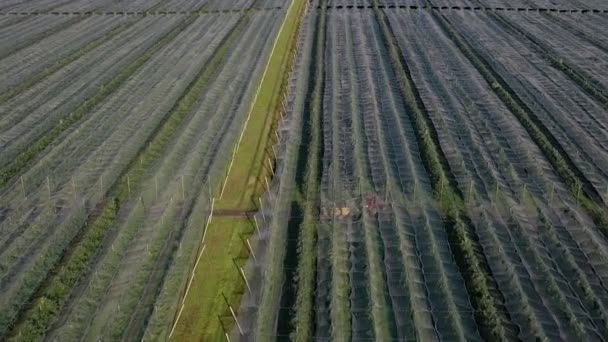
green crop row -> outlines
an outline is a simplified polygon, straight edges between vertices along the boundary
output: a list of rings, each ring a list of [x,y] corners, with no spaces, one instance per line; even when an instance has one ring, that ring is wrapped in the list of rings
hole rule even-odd
[[[48,325],[60,311],[72,288],[80,278],[102,242],[107,230],[111,225],[115,218],[118,203],[114,202],[110,205],[107,205],[104,210],[87,230],[80,244],[63,258],[70,261],[63,264],[48,282],[43,285],[43,289],[30,304],[28,308],[20,318],[21,322],[16,325],[11,333],[12,339],[23,341],[34,341],[40,339],[44,334]]]
[[[324,63],[317,63],[309,69],[310,91],[313,100],[306,105],[310,107],[310,121],[307,125],[311,128],[305,131],[309,136],[300,147],[300,151],[305,151],[309,153],[301,153],[300,158],[306,159],[306,174],[302,188],[303,202],[298,203],[303,208],[304,218],[300,228],[298,252],[298,266],[296,280],[296,286],[297,292],[293,320],[292,324],[294,328],[292,339],[296,341],[309,341],[313,339],[312,333],[313,329],[313,308],[316,277],[316,220],[318,212],[320,166],[322,142],[320,131],[324,82]],[[326,15],[324,11],[318,15],[313,25],[314,29],[313,34],[314,47],[313,48],[314,60],[323,60],[324,52],[326,24]],[[299,160],[297,164],[303,164]]]

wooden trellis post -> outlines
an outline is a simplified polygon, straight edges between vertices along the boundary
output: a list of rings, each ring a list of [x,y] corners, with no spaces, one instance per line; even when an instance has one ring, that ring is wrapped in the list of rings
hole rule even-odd
[[[20,179],[21,186],[22,190],[23,198],[26,199],[27,199],[25,187],[24,182],[23,176],[21,176]]]
[[[254,214],[254,220],[255,226],[258,236],[258,237],[261,241],[261,234],[257,220],[256,216]]]
[[[241,336],[245,335],[244,334],[243,330],[234,311],[232,307],[228,301],[225,295],[222,292],[222,296],[229,309]]]
[[[51,190],[50,179],[47,175],[46,180],[47,178],[47,186],[49,201],[51,200]]]
[[[184,181],[184,177],[185,176],[181,175],[181,188],[182,196],[182,200],[185,200],[185,192]]]
[[[246,276],[242,267],[239,267],[239,270],[242,277],[244,281],[249,293],[251,294],[252,292],[251,288]]]

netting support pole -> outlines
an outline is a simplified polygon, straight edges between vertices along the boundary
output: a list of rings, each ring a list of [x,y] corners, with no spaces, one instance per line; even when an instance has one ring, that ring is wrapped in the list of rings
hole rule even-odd
[[[47,177],[47,186],[49,201],[51,201],[51,192],[50,179],[47,175],[46,179]]]
[[[261,196],[259,199],[260,209],[260,211],[263,217],[263,220],[266,222],[265,214],[264,213],[262,201]]]
[[[129,196],[131,194],[131,190],[130,177],[131,176],[127,175],[127,182],[128,192]]]
[[[71,178],[71,183],[74,197],[75,201],[77,198],[77,194],[75,182],[73,176]]]
[[[252,294],[252,291],[249,283],[244,272],[243,268],[241,267],[239,267],[239,271],[243,279],[248,290],[249,294]]]
[[[202,243],[204,243],[208,228],[213,216],[214,200],[215,199],[212,199],[210,208],[209,215],[206,222],[202,239]]]
[[[261,241],[261,234],[257,220],[257,217],[255,215],[253,216],[254,220],[255,226],[258,236],[258,237]]]
[[[27,199],[25,188],[23,176],[21,176],[20,178],[21,186],[24,200],[25,199]]]
[[[270,191],[270,187],[269,185],[268,178],[265,176],[264,178],[266,187],[266,191]]]
[[[239,323],[236,315],[232,307],[229,303],[225,295],[222,292],[222,296],[229,309],[241,336],[245,335],[244,334],[242,328]]]
[[[270,158],[266,159],[268,160],[269,167],[272,174],[272,176],[276,175],[274,174],[274,170],[273,165]]]
[[[258,263],[257,262],[257,260],[255,254],[248,238],[246,238],[245,241],[246,244],[248,249],[254,260],[254,262]]]
[[[184,182],[184,178],[182,174],[181,179],[182,200],[185,200],[185,193]]]
[[[155,174],[155,197],[157,201],[158,199],[158,178]]]

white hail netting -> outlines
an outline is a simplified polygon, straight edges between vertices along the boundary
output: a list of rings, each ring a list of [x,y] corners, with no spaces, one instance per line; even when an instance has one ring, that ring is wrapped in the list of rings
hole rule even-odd
[[[595,40],[600,40],[602,36],[598,39],[577,34],[575,25],[574,29],[569,27],[564,28],[559,23],[561,18],[565,18],[572,17],[582,19],[583,14],[565,14],[558,16],[548,17],[542,14],[535,13],[515,15],[508,13],[503,16],[519,27],[523,28],[527,32],[542,46],[565,61],[572,69],[585,78],[590,78],[587,82],[601,89],[604,96],[608,96],[606,92],[608,85],[608,52],[605,50],[606,46],[603,46]],[[555,42],[559,39],[563,40],[560,45]]]
[[[377,326],[384,325],[390,338],[414,338],[414,333],[431,339],[464,337],[471,340],[479,338],[464,283],[451,254],[442,218],[427,199],[418,205],[412,204],[414,197],[431,199],[430,182],[422,169],[412,128],[397,106],[400,101],[395,80],[386,64],[377,65],[376,78],[364,71],[388,56],[376,41],[364,37],[379,37],[378,28],[371,24],[369,15],[351,18],[334,11],[329,19],[323,114],[324,153],[317,249],[317,283],[315,293],[316,340],[326,340],[344,333],[343,329],[348,329],[353,339],[373,339],[369,333]],[[279,311],[280,307],[260,308],[260,293],[268,290],[268,268],[282,265],[282,260],[268,260],[275,248],[286,248],[286,226],[293,214],[289,212],[289,203],[294,188],[295,156],[301,138],[302,112],[310,60],[311,36],[309,26],[304,26],[299,44],[308,52],[298,56],[297,78],[290,78],[288,116],[282,125],[289,125],[286,139],[281,134],[280,159],[272,189],[263,199],[263,212],[255,216],[261,232],[254,234],[256,260],[249,263],[245,273],[252,290],[243,301],[238,319],[244,336],[235,327],[231,338],[251,339],[254,335],[256,314],[261,310]],[[377,193],[387,204],[376,217],[363,208],[367,194]],[[351,314],[344,326],[337,318],[336,311],[343,303]],[[383,101],[374,91],[383,87],[390,93]],[[353,215],[345,217],[334,213],[338,210],[352,210]],[[346,293],[331,283],[345,281],[347,286]],[[397,150],[412,151],[403,158]],[[350,67],[356,70],[351,80]],[[273,295],[279,297],[280,293],[275,289]],[[318,12],[313,11],[308,21]]]
[[[0,12],[21,12],[44,11],[48,11],[57,9],[70,2],[70,0],[37,0],[33,1],[13,0],[9,0],[4,2],[0,5]]]
[[[296,172],[298,149],[301,138],[302,111],[305,104],[305,92],[298,91],[305,88],[309,81],[307,70],[312,62],[312,58],[308,52],[311,47],[313,35],[309,33],[312,26],[311,20],[315,16],[311,15],[306,17],[302,22],[300,29],[300,36],[297,42],[297,49],[300,53],[295,55],[293,69],[289,72],[287,96],[282,102],[283,118],[280,122],[276,132],[280,141],[272,148],[276,153],[276,159],[275,174],[268,190],[260,199],[260,209],[254,218],[255,230],[249,240],[256,258],[251,257],[248,262],[243,268],[243,274],[249,285],[249,289],[244,294],[238,312],[238,320],[240,328],[235,325],[229,333],[232,340],[250,340],[254,338],[256,321],[260,310],[261,297],[265,286],[268,282],[266,275],[269,267],[273,267],[277,263],[271,251],[284,250],[286,245],[286,233],[284,228],[290,219],[291,198],[295,188],[293,180]],[[263,308],[272,312],[278,312],[279,306],[275,306]],[[275,244],[270,245],[273,238]]]
[[[34,166],[23,178],[30,180],[35,178],[26,176],[37,175],[38,184],[18,182],[5,191],[6,196],[2,197],[3,219],[3,251],[0,262],[5,266],[2,270],[3,301],[7,310],[3,312],[8,320],[30,291],[27,287],[17,287],[13,280],[28,279],[34,282],[39,280],[50,264],[42,264],[38,261],[54,260],[82,223],[86,214],[92,210],[117,177],[112,170],[120,170],[123,165],[118,163],[129,158],[126,154],[133,152],[108,153],[99,155],[115,156],[109,161],[110,167],[94,166],[103,160],[99,158],[82,158],[77,156],[87,153],[76,154],[73,159],[68,156],[61,159],[59,163],[51,157],[44,158],[41,162],[45,167]],[[246,78],[229,75],[222,79],[237,82],[241,90],[234,88],[234,93],[230,93],[233,104],[224,103],[205,107],[208,112],[225,111],[229,113],[240,113],[238,118],[233,125],[231,115],[217,115],[224,121],[217,121],[214,137],[205,136],[208,148],[191,151],[204,151],[198,159],[191,155],[186,158],[189,162],[181,166],[182,173],[175,170],[176,158],[168,158],[167,161],[175,164],[160,169],[156,174],[148,176],[142,187],[145,191],[141,194],[142,202],[133,199],[134,210],[132,214],[121,214],[128,224],[121,236],[127,240],[118,239],[117,245],[112,244],[112,251],[129,245],[124,242],[134,237],[145,217],[157,223],[159,219],[166,232],[170,225],[171,220],[183,210],[175,199],[196,196],[206,199],[208,195],[202,196],[191,193],[195,187],[190,184],[205,184],[209,166],[195,165],[203,156],[207,162],[213,160],[219,165],[226,165],[232,150],[232,139],[240,133],[246,110],[243,104],[251,102],[241,96],[244,85],[250,84]],[[184,66],[191,65],[199,70],[214,49],[209,47],[217,46],[228,31],[234,24],[237,17],[233,15],[214,16],[215,20],[209,21],[210,16],[199,19],[184,34],[181,43],[179,37],[150,62],[152,69],[171,65]],[[269,12],[265,18],[257,18],[258,26],[263,25],[266,29],[252,30],[256,36],[247,37],[254,40],[266,41],[271,27],[277,16]],[[107,139],[105,134],[114,130],[107,128],[103,130],[95,129],[85,135],[94,138],[97,143],[73,145],[64,142],[55,149],[74,147],[98,146],[100,140]],[[240,56],[234,54],[232,63],[240,66],[226,69],[245,75],[252,73],[249,69],[257,65],[257,75],[261,73],[259,63],[243,64],[236,61],[248,54],[239,50]],[[165,239],[161,238],[155,240],[151,236],[131,246],[136,251],[145,248],[149,255],[153,254],[151,244],[155,241],[159,247]],[[189,49],[198,55],[196,63],[168,63],[163,58],[179,62],[179,56],[190,57],[182,49]],[[186,153],[190,144],[184,140],[197,136],[197,132],[192,131],[189,135],[182,136],[181,145],[172,146],[180,149],[184,152],[172,151],[176,153]],[[118,253],[111,255],[105,270],[109,270],[109,276],[123,257]],[[171,79],[172,72],[176,79],[185,77],[176,74],[181,68],[173,68],[169,70],[159,69],[164,78]],[[193,45],[206,50],[202,53],[188,46],[188,40],[200,41],[206,39],[208,44]],[[84,135],[82,128],[68,132],[77,137],[67,135],[66,139],[81,141],[78,137]],[[153,80],[153,76],[145,65],[142,73],[137,73],[133,79],[133,83],[148,70],[147,76]],[[107,142],[98,149],[104,151],[119,145]],[[216,94],[229,94],[220,91],[231,87],[219,84],[215,89]],[[249,53],[252,61],[264,60],[260,56],[260,51],[253,54]],[[226,171],[216,172],[210,177],[217,182]],[[146,213],[137,214],[139,205],[150,210]],[[142,129],[133,125],[131,132],[141,133]],[[165,102],[178,97],[167,94]],[[251,98],[253,90],[249,89],[245,98]],[[77,169],[67,169],[65,164],[77,166]],[[161,107],[157,112],[168,111],[169,107]],[[152,97],[158,87],[148,91]],[[159,231],[156,236],[168,236]],[[193,70],[188,73],[195,76],[197,71]],[[254,44],[258,49],[265,44]],[[38,189],[32,191],[33,185],[38,185]],[[127,118],[137,117],[137,112]],[[16,199],[11,204],[9,196]],[[138,104],[145,107],[145,100]],[[154,106],[162,103],[151,101]],[[100,115],[99,121],[104,120],[104,115]],[[120,101],[120,93],[114,98]],[[12,268],[10,260],[17,266]],[[128,84],[129,89],[137,88]],[[184,79],[183,83],[184,87],[188,80]],[[146,83],[138,85],[142,88]],[[199,117],[199,125],[203,122]],[[16,256],[19,262],[14,262]],[[104,173],[98,172],[103,168]],[[28,198],[23,199],[24,193]],[[88,122],[84,122],[85,129]]]
[[[0,56],[6,57],[20,49],[25,48],[33,42],[43,39],[51,32],[55,32],[57,29],[74,22],[76,19],[66,16],[37,16],[27,17],[24,19],[20,16],[0,16],[1,23],[0,48]],[[15,22],[14,18],[23,20]],[[3,91],[7,90],[4,87]]]
[[[25,32],[25,37],[21,38],[21,32],[9,33],[8,38],[12,38],[1,46],[6,49],[0,71],[4,76],[0,84],[0,91],[5,92],[20,85],[20,83],[52,66],[56,63],[85,47],[88,43],[103,36],[126,21],[106,16],[84,17],[74,17],[69,20],[61,20],[54,16],[41,16],[46,21],[31,23],[35,25]],[[62,31],[49,35],[48,31],[38,32],[38,27],[42,27],[52,30],[58,28]],[[67,23],[71,25],[64,27]]]
[[[432,190],[424,172],[411,125],[405,113],[395,79],[387,62],[388,54],[378,41],[379,28],[370,22],[369,13],[362,15],[330,11],[327,36],[325,86],[322,118],[324,153],[317,249],[317,281],[315,295],[316,340],[325,340],[345,335],[344,328],[353,339],[371,339],[370,331],[381,325],[390,338],[413,338],[412,332],[430,339],[479,338],[465,286],[449,248],[444,221],[432,203]],[[520,337],[545,336],[549,339],[585,337],[593,340],[606,332],[605,315],[608,302],[606,242],[588,217],[584,214],[522,127],[496,97],[470,64],[431,23],[429,14],[402,11],[388,14],[402,51],[420,95],[429,112],[456,183],[464,197],[479,240],[497,287],[505,301],[504,308],[521,330]],[[287,244],[285,231],[290,217],[288,204],[293,187],[294,158],[301,136],[301,108],[307,81],[310,53],[298,57],[298,78],[290,80],[288,118],[282,123],[290,128],[280,136],[278,173],[271,190],[263,199],[263,212],[256,216],[260,230],[256,250],[256,261],[248,264],[246,272],[252,291],[243,302],[239,317],[246,339],[252,339],[261,292],[268,287],[267,268],[282,264],[282,260],[267,260],[269,248],[284,248]],[[361,207],[370,191],[388,203],[376,218]],[[335,312],[345,308],[352,313],[345,322]],[[533,197],[539,212],[530,211],[525,200]],[[491,65],[501,72],[503,60],[491,57]],[[311,38],[305,35],[300,44],[310,52]],[[345,208],[354,214],[346,217],[334,213]],[[502,73],[511,86],[514,81],[509,73]],[[348,286],[346,293],[332,282]],[[434,35],[422,35],[422,31],[435,31]],[[461,30],[467,36],[477,31]],[[237,339],[240,333],[235,329],[232,336]],[[506,211],[500,203],[505,203],[511,209]],[[278,313],[280,306],[268,308]],[[421,203],[411,204],[417,197]]]
[[[181,21],[176,18],[163,19],[156,17],[148,17],[142,19],[112,39],[27,90],[0,105],[0,110],[7,114],[0,119],[0,145],[3,151],[0,161],[0,165],[4,166],[13,161],[14,158],[31,144],[58,124],[71,119],[70,115],[87,99],[93,98],[95,94],[104,90],[103,86],[120,75],[128,65],[132,63],[140,56],[142,51],[146,51]],[[126,24],[123,20],[113,19],[117,24]]]
[[[566,8],[564,9],[577,8],[581,9],[583,8],[602,9],[607,7],[605,2],[601,0],[514,0],[477,0],[477,2],[489,7],[506,7],[529,8]]]
[[[365,292],[358,290],[362,297],[351,295],[351,304],[355,307],[367,301],[364,307],[371,308],[370,302],[385,302],[384,316],[395,320],[388,336],[392,338],[412,338],[406,332],[418,329],[419,336],[449,336],[453,334],[464,334],[473,339],[477,332],[470,313],[470,304],[466,303],[464,310],[468,327],[458,331],[462,318],[456,317],[443,321],[444,325],[433,327],[431,315],[442,315],[440,304],[450,306],[454,305],[447,292],[425,293],[424,278],[432,265],[420,261],[412,263],[408,251],[415,256],[420,254],[419,250],[426,248],[417,237],[424,229],[409,234],[403,221],[392,218],[401,202],[411,213],[415,210],[405,197],[419,201],[431,197],[430,183],[422,167],[413,130],[402,104],[395,77],[388,66],[388,52],[381,46],[379,28],[371,23],[371,11],[364,15],[351,17],[347,42],[353,41],[353,47],[346,49],[357,70],[356,93],[351,101],[359,101],[359,109],[354,112],[359,118],[352,118],[355,125],[355,140],[361,140],[361,151],[355,151],[356,158],[363,155],[358,172],[364,195],[369,191],[376,194],[392,208],[377,221],[370,218],[364,221],[363,230],[351,229],[354,238],[348,242],[356,243],[351,260],[354,266],[351,272],[353,279],[365,288],[371,286],[369,299],[365,300]],[[371,324],[378,325],[383,318],[376,317],[371,323],[362,312],[353,318],[353,337],[365,338]],[[424,205],[422,220],[427,215],[434,215],[432,207]],[[407,312],[414,312],[413,320],[405,319]],[[379,275],[386,272],[386,285]],[[455,270],[452,258],[447,260]],[[444,240],[441,248],[449,248]],[[462,291],[462,298],[466,298],[466,292]],[[365,137],[358,138],[363,130]],[[427,298],[425,302],[415,298]],[[464,289],[461,279],[459,288]],[[451,311],[460,310],[452,306]],[[350,111],[347,105],[344,111]],[[363,268],[357,269],[357,263]],[[360,287],[353,283],[353,288]],[[407,293],[405,298],[400,293]]]
[[[208,188],[217,189],[232,155],[233,148],[240,133],[263,68],[264,57],[269,51],[268,44],[249,44],[253,41],[266,42],[277,22],[278,14],[270,12],[252,16],[252,20],[220,72],[196,106],[197,110],[182,127],[182,131],[166,153],[167,157],[161,160],[150,171],[147,179],[159,184],[159,194],[156,200],[156,185],[142,191],[144,208],[138,210],[139,203],[127,217],[120,220],[118,230],[126,233],[114,240],[123,246],[106,251],[106,257],[95,267],[111,277],[92,277],[85,291],[72,302],[71,308],[65,314],[66,324],[57,327],[51,336],[60,340],[86,336],[105,336],[110,339],[145,331],[146,335],[154,338],[167,337],[170,330],[188,279],[190,269],[171,261],[171,243],[176,250],[173,257],[184,260],[191,267],[199,251],[203,224],[209,214],[210,196]],[[157,300],[150,293],[152,280],[161,292]],[[155,309],[149,323],[145,320],[145,310],[153,305]],[[162,279],[170,266],[172,276]],[[230,28],[236,19],[234,15],[234,20],[224,21]],[[242,58],[246,58],[252,63],[242,63]],[[190,191],[183,200],[184,189]],[[118,259],[113,256],[117,253],[123,253]],[[185,184],[179,183],[183,174]],[[185,237],[195,237],[189,241]]]
[[[0,205],[5,213],[2,224],[3,233],[1,242],[4,246],[0,260],[3,266],[0,284],[3,289],[1,301],[8,319],[32,290],[32,286],[39,282],[83,224],[87,214],[93,211],[131,159],[135,156],[142,142],[146,140],[160,120],[172,107],[172,102],[184,89],[192,75],[203,66],[206,58],[194,59],[193,55],[204,56],[209,54],[184,44],[190,41],[211,40],[216,32],[212,25],[205,30],[197,25],[193,25],[182,34],[183,40],[176,39],[154,57],[105,103],[94,112],[77,128],[66,132],[61,141],[23,175],[24,183],[19,182],[4,191]],[[144,183],[144,188],[156,192],[158,180]],[[167,63],[181,60],[180,56],[196,63]],[[134,106],[129,100],[133,96],[139,96],[140,102]],[[208,17],[199,19],[199,24],[212,23]],[[183,78],[179,83],[166,82],[172,78]],[[184,50],[192,50],[191,55]],[[216,23],[225,24],[217,19]]]
[[[557,177],[523,129],[494,95],[479,74],[462,58],[445,58],[456,53],[455,47],[446,43],[448,38],[437,33],[426,40],[419,39],[423,30],[435,31],[439,28],[431,26],[426,14],[418,13],[405,20],[403,16],[390,16],[400,41],[405,45],[404,38],[411,42],[411,49],[404,49],[403,54],[410,66],[413,78],[418,87],[420,95],[437,130],[439,139],[451,170],[465,197],[469,201],[476,197],[485,201],[493,200],[498,190],[510,196],[520,197],[524,195],[524,191],[540,196],[549,191],[553,183],[564,196],[567,192],[559,182]],[[475,94],[474,99],[469,94]]]
[[[428,15],[421,13],[406,19],[401,16],[390,16],[395,25],[398,36],[408,37],[408,49],[403,50],[406,60],[410,64],[415,81],[420,82],[418,88],[439,133],[439,138],[451,168],[455,173],[462,192],[468,197],[467,184],[473,184],[469,179],[475,179],[474,196],[468,200],[473,202],[476,196],[481,195],[481,201],[494,200],[491,191],[486,184],[496,184],[496,177],[501,180],[499,188],[509,204],[512,213],[498,212],[489,205],[478,216],[474,208],[472,215],[484,251],[506,301],[507,308],[530,338],[534,334],[548,334],[551,339],[559,331],[572,316],[577,316],[588,325],[587,313],[575,310],[569,313],[560,308],[542,306],[537,292],[543,289],[542,281],[555,281],[546,271],[540,279],[531,278],[532,271],[527,264],[553,269],[552,265],[546,266],[538,263],[538,254],[534,252],[521,256],[517,252],[541,243],[525,236],[513,234],[503,221],[513,215],[520,216],[516,222],[527,222],[526,228],[537,224],[538,218],[518,204],[518,198],[527,195],[516,190],[526,183],[527,191],[543,202],[551,190],[555,192],[556,199],[547,208],[541,203],[542,210],[548,215],[555,232],[547,229],[545,237],[561,237],[561,243],[567,243],[573,256],[587,250],[605,249],[605,241],[596,230],[588,230],[585,226],[593,224],[578,212],[574,202],[538,150],[530,148],[534,145],[522,132],[522,127],[514,126],[515,118],[508,120],[500,116],[487,120],[495,113],[509,113],[506,108],[492,109],[499,101],[482,95],[490,90],[475,89],[474,85],[483,84],[478,75],[474,80],[465,80],[476,73],[463,70],[456,62],[460,59],[445,56],[454,56],[456,52],[449,52],[449,45],[438,45],[441,34],[427,35],[438,28],[429,27]],[[598,273],[601,280],[605,275],[605,257],[594,252],[587,256],[581,255],[577,265],[564,259],[559,263],[565,273],[571,267],[578,267],[586,274],[590,287],[601,304],[605,299],[605,288],[593,286]],[[459,96],[465,108],[449,109],[440,109],[442,116],[434,116],[434,106],[455,105],[454,101],[449,101],[451,95],[448,90]],[[493,159],[484,149],[465,154],[466,149],[484,145],[486,149],[498,149],[501,158]],[[462,162],[463,156],[484,156],[487,161],[474,158],[468,163]],[[423,29],[426,44],[419,49],[416,44],[421,41]],[[475,177],[458,175],[477,169]],[[490,172],[479,173],[486,168],[486,162],[488,167],[497,162]],[[559,208],[565,208],[575,214],[564,215]],[[452,119],[450,117],[466,111],[468,115]],[[476,94],[476,100],[466,100],[467,94]],[[433,58],[436,52],[446,53],[443,57]],[[430,98],[429,90],[435,92],[435,97]],[[552,312],[552,317],[541,312]],[[573,279],[566,275],[562,280]],[[542,292],[542,297],[552,295]],[[526,267],[516,267],[523,263]],[[537,165],[542,168],[536,172]],[[456,135],[451,141],[450,135]]]
[[[288,5],[288,1],[284,0],[168,0],[164,1],[160,0],[47,0],[25,1],[20,0],[18,1],[10,1],[0,5],[0,12],[16,12],[20,13],[41,12],[54,12],[65,13],[94,11],[109,12],[131,12],[154,11],[166,11],[173,12],[203,10],[219,11],[224,10],[248,10],[253,3],[255,9],[272,9],[278,7],[284,7]]]
[[[593,101],[587,98],[578,87],[562,73],[555,69],[538,54],[534,53],[529,46],[516,37],[505,32],[497,23],[486,16],[461,15],[455,15],[451,22],[488,61],[491,65],[527,105],[556,139],[567,154],[604,199],[608,200],[608,155],[604,145],[606,133],[605,129],[598,131],[599,127],[604,126],[606,120],[601,118],[602,109]],[[498,35],[505,37],[505,44],[496,44],[494,37]],[[587,99],[583,101],[574,102],[576,98]],[[469,20],[465,26],[462,16]],[[598,126],[598,120],[603,123]]]
[[[372,1],[370,0],[328,0],[327,3],[328,6],[367,6],[372,5]]]

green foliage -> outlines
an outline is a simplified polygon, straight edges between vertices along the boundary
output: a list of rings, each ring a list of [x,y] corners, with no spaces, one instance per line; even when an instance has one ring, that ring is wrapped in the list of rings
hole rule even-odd
[[[115,218],[118,207],[117,201],[111,201],[86,232],[78,246],[70,252],[70,256],[63,257],[70,260],[65,266],[60,268],[58,273],[53,276],[48,283],[44,285],[41,293],[24,314],[24,320],[13,330],[14,340],[33,341],[40,339],[44,334],[48,325],[55,317],[67,299],[70,292],[87,268],[90,262]]]
[[[324,67],[323,63],[317,63],[311,71],[311,79],[315,81],[312,93],[312,112],[310,116],[310,139],[306,142],[310,145],[301,147],[308,150],[305,181],[302,187],[303,198],[299,205],[303,207],[304,219],[300,228],[300,233],[298,259],[298,265],[296,287],[297,291],[293,322],[294,330],[291,338],[296,341],[309,341],[313,339],[311,333],[313,329],[313,309],[315,280],[316,254],[316,220],[318,212],[317,205],[319,198],[319,185],[322,138],[320,132],[320,125],[322,112],[323,80]],[[320,14],[317,35],[315,40],[318,57],[323,54],[326,14]]]
[[[297,30],[307,1],[296,0],[291,4],[286,16],[283,28],[279,33],[274,54],[269,57],[270,61],[280,61],[276,64],[270,64],[266,77],[262,82],[261,94],[264,93],[268,96],[260,96],[254,106],[260,108],[267,108],[259,113],[265,117],[275,112],[274,108],[281,106],[280,97],[287,89],[285,75],[293,61],[293,57],[297,41]],[[273,317],[275,313],[276,303],[279,299],[279,295],[282,284],[281,278],[284,271],[279,266],[283,263],[284,248],[279,244],[284,244],[283,231],[280,236],[272,235],[269,250],[272,251],[269,256],[267,275],[264,280],[265,286],[262,295],[262,303],[258,315],[258,323],[256,333],[258,340],[264,340],[274,332],[274,321]],[[244,134],[260,134],[252,130]],[[241,160],[241,166],[251,167],[243,163],[246,159]],[[272,229],[273,233],[281,229]],[[232,186],[239,183],[233,182]]]

